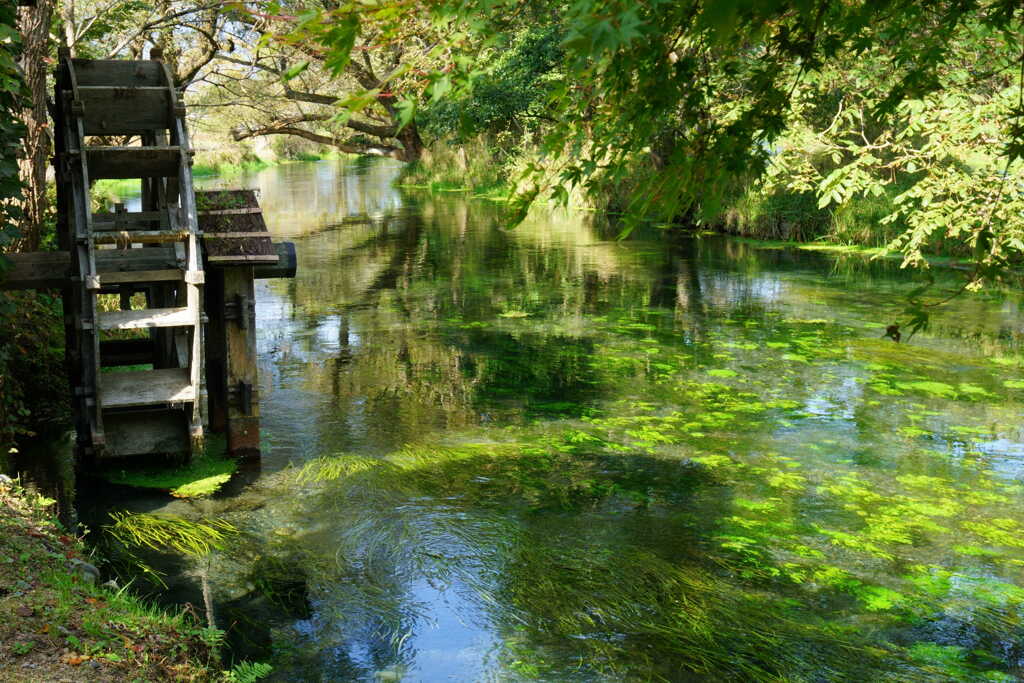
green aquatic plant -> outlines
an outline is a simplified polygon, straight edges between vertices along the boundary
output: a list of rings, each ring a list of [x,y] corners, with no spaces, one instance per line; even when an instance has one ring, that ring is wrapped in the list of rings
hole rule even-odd
[[[204,556],[223,548],[229,537],[237,533],[237,528],[225,520],[212,519],[190,520],[177,515],[117,512],[111,512],[110,516],[112,523],[103,526],[105,532],[127,546],[144,548],[164,552],[169,551],[191,556]]]
[[[305,464],[295,475],[298,482],[303,483],[329,481],[352,475],[380,469],[387,465],[380,459],[356,455],[340,454],[333,456],[325,456],[313,459]]]
[[[910,381],[908,382],[896,382],[894,386],[909,391],[914,391],[941,398],[955,398],[957,394],[956,388],[948,384],[937,381]]]
[[[223,439],[209,439],[203,453],[194,456],[184,463],[177,460],[170,460],[163,462],[150,462],[143,465],[121,465],[101,469],[100,476],[114,484],[163,490],[178,498],[199,498],[211,495],[228,482],[239,466],[239,460],[225,454]]]

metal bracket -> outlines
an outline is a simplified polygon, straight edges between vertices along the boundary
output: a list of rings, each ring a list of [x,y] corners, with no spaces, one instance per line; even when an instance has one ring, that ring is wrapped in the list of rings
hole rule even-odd
[[[233,300],[225,302],[224,307],[224,319],[236,321],[240,329],[245,330],[249,329],[250,324],[255,318],[255,302],[248,297],[241,294],[235,294]]]
[[[237,384],[228,388],[229,397],[234,397],[238,404],[238,407],[245,416],[251,416],[253,412],[253,401],[254,397],[253,384],[240,381]]]

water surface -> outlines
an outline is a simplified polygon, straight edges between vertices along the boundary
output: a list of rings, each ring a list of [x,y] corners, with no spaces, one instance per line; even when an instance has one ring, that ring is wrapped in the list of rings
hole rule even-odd
[[[244,473],[214,500],[187,502],[148,497],[106,502],[106,507],[223,518],[241,530],[229,547],[204,561],[178,557],[168,564],[170,596],[191,602],[205,581],[239,656],[274,662],[277,680],[1016,680],[1023,658],[1024,548],[1021,310],[1017,293],[961,297],[937,313],[930,330],[901,345],[882,338],[885,325],[899,319],[913,280],[891,263],[761,248],[715,237],[670,241],[654,229],[622,243],[592,217],[540,209],[516,230],[504,230],[499,206],[458,194],[439,197],[392,186],[399,167],[387,162],[321,162],[273,167],[254,175],[204,181],[214,186],[257,187],[272,233],[297,244],[298,277],[257,283],[257,320],[264,441],[262,469]]]

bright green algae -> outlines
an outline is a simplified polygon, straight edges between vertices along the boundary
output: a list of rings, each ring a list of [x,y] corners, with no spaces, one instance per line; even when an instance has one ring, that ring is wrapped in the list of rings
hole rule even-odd
[[[451,672],[430,658],[429,624],[446,598],[468,627],[443,634],[471,662],[455,672],[463,680],[1016,680],[1024,653],[1024,524],[1021,416],[1024,374],[1015,334],[1017,297],[962,297],[907,345],[880,338],[914,285],[890,264],[834,261],[827,255],[758,250],[737,242],[708,239],[669,246],[662,240],[615,243],[576,218],[538,216],[514,232],[500,229],[494,207],[447,197],[375,225],[320,232],[298,243],[305,260],[295,282],[276,282],[262,292],[263,410],[268,442],[262,477],[241,497],[172,504],[170,512],[227,519],[240,531],[202,570],[225,602],[249,591],[279,601],[278,575],[303,577],[313,614],[274,622],[268,654],[282,676],[362,680],[406,671],[425,680]],[[275,194],[264,189],[271,216]]]

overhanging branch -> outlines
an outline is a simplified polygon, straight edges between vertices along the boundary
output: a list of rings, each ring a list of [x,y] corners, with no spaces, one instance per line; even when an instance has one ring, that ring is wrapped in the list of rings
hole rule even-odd
[[[334,147],[344,152],[353,154],[382,156],[402,160],[404,159],[404,149],[388,145],[361,144],[343,140],[336,137],[318,134],[293,125],[283,124],[273,124],[269,126],[254,128],[237,128],[232,131],[232,137],[237,141],[249,138],[272,135],[291,135],[303,138],[320,144]]]

